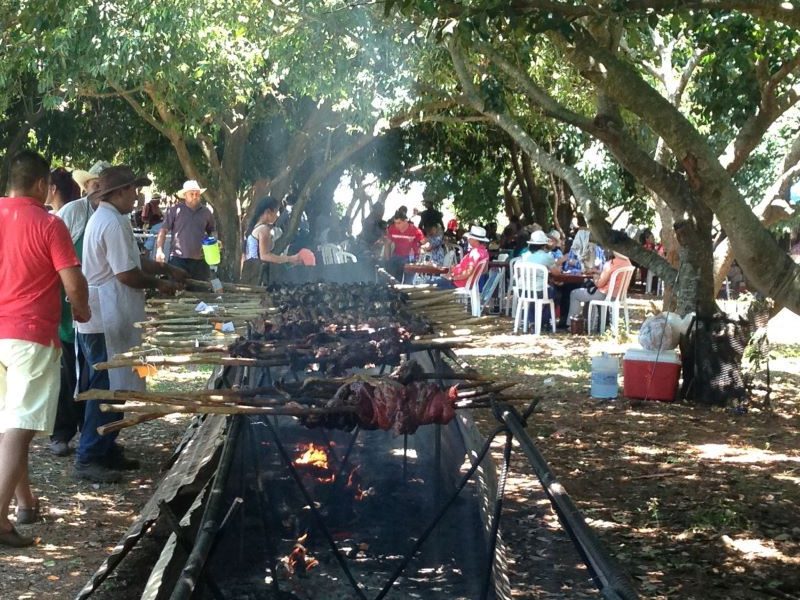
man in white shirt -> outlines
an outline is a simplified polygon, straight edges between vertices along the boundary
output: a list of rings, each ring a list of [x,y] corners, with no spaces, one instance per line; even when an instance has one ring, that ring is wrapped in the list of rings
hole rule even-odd
[[[108,162],[98,161],[87,171],[77,170],[73,171],[73,177],[85,195],[77,200],[67,203],[58,211],[57,215],[66,224],[76,248],[76,253],[81,259],[81,248],[83,235],[89,219],[97,207],[97,199],[90,203],[88,196],[97,189],[98,179],[103,171],[111,166]]]
[[[180,269],[141,257],[128,216],[135,206],[138,187],[151,184],[149,178],[137,177],[127,165],[107,168],[98,179],[98,188],[88,196],[89,202],[97,202],[97,209],[89,220],[84,236],[82,269],[89,285],[89,302],[93,313],[90,321],[78,325],[78,342],[90,366],[105,361],[111,356],[126,351],[141,343],[141,330],[133,326],[135,322],[144,320],[145,289],[155,289],[166,294],[173,294],[188,274]],[[75,473],[78,478],[101,482],[119,481],[122,471],[138,468],[138,461],[125,457],[116,442],[117,433],[101,436],[97,433],[97,427],[122,418],[122,413],[102,413],[99,408],[100,401],[89,401],[86,405],[85,418],[75,463]],[[113,369],[109,371],[97,371],[89,368],[89,388],[117,390],[144,390],[145,382],[130,369]],[[168,275],[172,280],[158,279],[156,275]]]

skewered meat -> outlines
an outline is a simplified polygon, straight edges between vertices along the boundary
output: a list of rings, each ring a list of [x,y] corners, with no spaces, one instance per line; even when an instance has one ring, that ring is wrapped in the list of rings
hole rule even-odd
[[[303,371],[309,364],[318,363],[321,371],[330,375],[341,375],[351,368],[377,364],[400,365],[401,356],[411,350],[411,334],[403,328],[395,327],[375,331],[352,331],[348,330],[336,333],[322,332],[306,336],[305,340],[296,344],[279,346],[261,341],[251,340],[239,340],[228,347],[231,356],[257,359],[280,358],[287,358],[292,370]]]
[[[346,384],[340,387],[333,398],[326,404],[326,408],[356,407],[358,412],[310,417],[303,417],[302,422],[309,427],[320,427],[350,430],[357,425],[368,430],[378,429],[399,434],[414,433],[420,425],[449,423],[455,415],[456,388],[443,389],[433,383],[413,382],[405,385],[390,379],[371,382],[361,381]]]
[[[304,337],[310,334],[331,330],[368,327],[374,329],[403,325],[416,334],[429,332],[431,328],[427,322],[406,309],[406,299],[402,293],[387,286],[375,284],[356,284],[314,283],[293,286],[275,285],[268,287],[264,303],[280,310],[266,326],[264,333],[265,339],[288,339]]]

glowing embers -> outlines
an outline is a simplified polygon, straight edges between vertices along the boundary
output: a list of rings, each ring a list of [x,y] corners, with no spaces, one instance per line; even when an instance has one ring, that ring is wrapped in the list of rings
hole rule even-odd
[[[319,564],[319,561],[309,555],[308,551],[304,545],[308,537],[308,533],[305,533],[298,538],[291,553],[285,557],[281,561],[289,575],[297,575],[301,577],[308,571]]]

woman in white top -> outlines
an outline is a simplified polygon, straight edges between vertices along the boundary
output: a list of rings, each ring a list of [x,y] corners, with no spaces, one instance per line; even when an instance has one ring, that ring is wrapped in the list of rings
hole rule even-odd
[[[244,248],[244,262],[242,272],[242,281],[250,284],[257,285],[261,283],[263,263],[296,264],[302,262],[299,254],[289,255],[277,254],[273,253],[274,240],[273,231],[273,226],[279,215],[280,205],[279,201],[268,196],[260,200],[251,218],[246,234]]]

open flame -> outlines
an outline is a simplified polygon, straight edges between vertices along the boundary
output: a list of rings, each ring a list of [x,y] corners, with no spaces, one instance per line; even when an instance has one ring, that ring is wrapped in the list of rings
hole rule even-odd
[[[314,478],[320,483],[326,484],[333,483],[336,477],[335,472],[330,469],[328,452],[325,447],[311,443],[300,446],[301,455],[292,463],[296,466],[307,467],[313,467],[318,472],[324,473]]]
[[[328,455],[326,449],[322,446],[318,446],[312,443],[304,445],[305,449],[301,456],[294,461],[294,465],[309,465],[326,470],[329,468]]]

